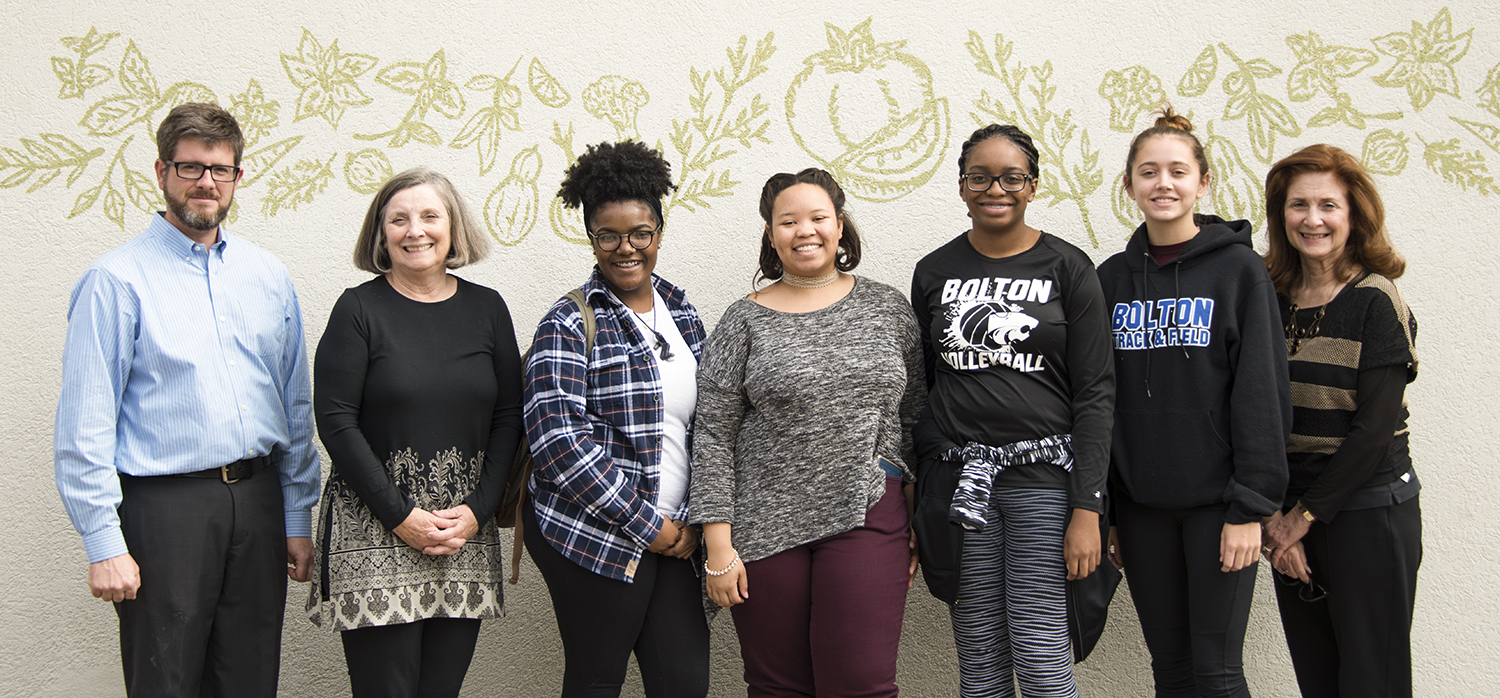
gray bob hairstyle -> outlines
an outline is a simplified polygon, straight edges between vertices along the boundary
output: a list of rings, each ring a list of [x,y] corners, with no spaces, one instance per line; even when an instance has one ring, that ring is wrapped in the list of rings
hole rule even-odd
[[[353,262],[357,268],[375,274],[385,274],[391,270],[391,261],[387,251],[383,226],[385,209],[394,195],[403,190],[425,184],[431,186],[445,204],[450,222],[450,245],[445,266],[451,270],[481,261],[489,252],[489,240],[480,224],[448,178],[428,168],[416,167],[397,174],[385,183],[372,201],[363,221],[353,255]]]

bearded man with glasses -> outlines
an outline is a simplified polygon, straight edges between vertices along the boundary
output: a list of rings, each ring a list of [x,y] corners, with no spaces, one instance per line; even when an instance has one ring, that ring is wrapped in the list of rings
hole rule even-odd
[[[187,103],[173,109],[158,128],[155,173],[167,205],[138,236],[95,261],[72,289],[54,440],[55,477],[60,496],[89,558],[88,583],[93,596],[113,603],[119,619],[124,679],[129,696],[276,696],[287,577],[304,583],[311,577],[311,508],[316,502],[321,470],[312,437],[311,396],[299,303],[288,272],[279,260],[222,228],[242,172],[243,135],[233,116],[215,104]]]

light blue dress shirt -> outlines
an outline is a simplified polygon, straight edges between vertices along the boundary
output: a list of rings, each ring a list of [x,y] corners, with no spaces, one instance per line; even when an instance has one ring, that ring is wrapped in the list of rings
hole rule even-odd
[[[72,288],[54,441],[55,481],[71,522],[81,535],[91,564],[128,552],[116,511],[122,498],[117,472],[137,476],[172,475],[218,467],[252,456],[273,454],[283,493],[287,536],[311,536],[311,507],[316,503],[320,472],[313,434],[310,385],[299,303],[288,272],[272,255],[220,229],[219,242],[208,247],[195,243],[157,213],[144,233],[98,259]]]

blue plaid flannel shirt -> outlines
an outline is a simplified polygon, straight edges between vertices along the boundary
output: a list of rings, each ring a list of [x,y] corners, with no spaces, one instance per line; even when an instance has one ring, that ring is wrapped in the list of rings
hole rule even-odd
[[[642,554],[668,519],[685,520],[689,503],[685,499],[679,511],[663,514],[654,507],[659,490],[664,409],[660,376],[650,345],[628,314],[632,312],[608,292],[597,268],[581,288],[598,317],[592,356],[585,360],[582,315],[574,302],[563,298],[549,310],[537,328],[525,373],[524,406],[525,423],[535,465],[530,490],[540,533],[565,557],[590,570],[610,578],[631,582]],[[700,357],[706,331],[697,312],[680,289],[653,275],[652,283],[695,357]]]

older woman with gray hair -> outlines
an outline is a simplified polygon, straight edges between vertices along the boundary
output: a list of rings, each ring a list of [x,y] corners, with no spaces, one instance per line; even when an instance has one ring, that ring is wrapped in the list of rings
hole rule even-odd
[[[314,405],[319,434],[331,457],[332,471],[325,489],[318,539],[320,550],[309,607],[314,623],[329,620],[341,633],[354,696],[457,696],[473,654],[481,619],[496,617],[502,608],[502,552],[494,516],[521,433],[521,367],[509,310],[497,291],[458,278],[448,271],[481,260],[489,247],[484,232],[447,178],[420,167],[397,175],[383,186],[368,209],[354,252],[354,265],[378,276],[341,294],[316,351]]]

